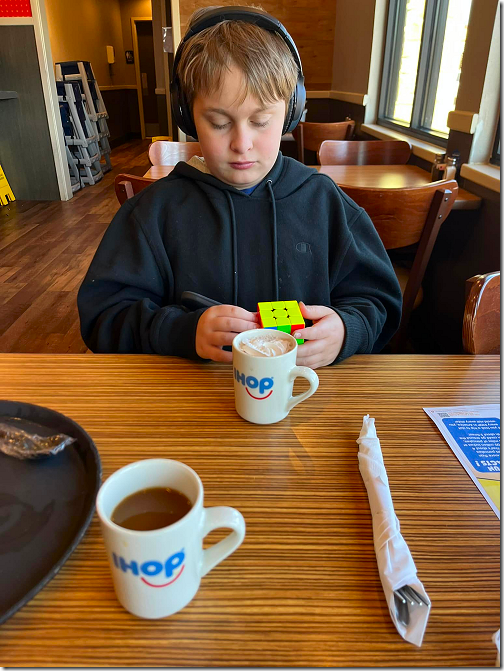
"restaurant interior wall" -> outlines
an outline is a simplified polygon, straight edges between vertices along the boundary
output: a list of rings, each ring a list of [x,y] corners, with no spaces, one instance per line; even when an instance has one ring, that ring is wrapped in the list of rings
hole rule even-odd
[[[86,0],[86,2],[70,2],[66,0],[45,0],[52,54],[54,62],[73,60],[90,61],[98,83],[101,89],[108,86],[120,86],[126,84],[126,69],[124,57],[123,36],[120,4],[119,0]],[[109,66],[106,51],[106,45],[114,46],[116,63]]]
[[[317,2],[311,0],[300,2],[285,2],[278,0],[263,0],[256,4],[280,20],[285,26],[297,45],[303,65],[306,86],[307,90],[329,90],[331,86],[334,42],[334,31],[336,7],[338,0],[331,0],[327,2]],[[189,19],[194,11],[202,7],[220,5],[224,6],[237,4],[235,0],[222,0],[218,3],[213,0],[179,0],[181,31],[183,35],[186,31]]]
[[[375,12],[375,0],[337,0],[336,5],[331,90],[340,92],[364,95],[368,93],[368,86]]]
[[[150,17],[152,21],[153,33],[153,48],[155,63],[156,91],[158,117],[161,135],[168,135],[168,115],[163,68],[162,55],[161,25],[171,25],[171,11],[165,12],[169,20],[161,22],[161,6],[166,0],[125,0],[119,0],[121,17],[124,51],[133,51],[133,41],[131,19],[139,17],[145,18]],[[135,63],[125,63],[125,81],[128,92],[128,98],[130,113],[130,135],[140,136],[140,121],[136,86]]]
[[[13,97],[0,100],[0,162],[16,200],[60,200],[60,192],[44,99],[35,34],[33,25],[0,25],[0,91],[12,93]]]
[[[151,0],[118,0],[120,7],[120,13],[124,50],[133,50],[131,22],[132,17],[152,17],[152,9]],[[135,67],[134,63],[125,64],[125,76],[124,83],[130,85],[136,86]]]
[[[64,0],[47,0],[48,23],[55,62],[78,59],[91,61],[109,114],[110,145],[113,147],[133,137],[140,137],[140,123],[134,63],[126,63],[125,51],[133,49],[131,23],[131,16],[152,17],[151,0],[90,0],[85,3],[68,3]],[[162,135],[168,132],[166,103],[163,96],[159,108],[162,121]],[[106,58],[106,45],[113,45],[115,53],[115,64],[109,65]],[[79,30],[70,30],[69,26],[79,26]]]

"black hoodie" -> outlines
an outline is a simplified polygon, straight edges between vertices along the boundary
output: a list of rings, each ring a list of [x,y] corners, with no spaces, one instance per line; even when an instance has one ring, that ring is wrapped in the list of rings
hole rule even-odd
[[[237,305],[256,312],[257,302],[275,300],[301,300],[308,304],[329,306],[336,310],[345,324],[345,341],[336,362],[353,354],[379,352],[397,330],[400,321],[402,300],[399,284],[382,243],[368,215],[338,188],[330,178],[280,154],[271,170],[250,196],[181,161],[169,176],[157,181],[123,204],[108,227],[79,290],[78,300],[82,337],[91,351],[106,353],[153,353],[199,359],[194,346],[198,320],[204,309],[189,312],[180,305],[182,291],[198,292],[221,303]]]

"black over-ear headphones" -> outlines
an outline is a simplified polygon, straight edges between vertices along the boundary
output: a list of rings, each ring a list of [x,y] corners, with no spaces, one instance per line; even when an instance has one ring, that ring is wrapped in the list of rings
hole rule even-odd
[[[296,127],[300,120],[305,107],[306,93],[301,62],[298,51],[294,42],[284,26],[274,17],[257,9],[241,6],[229,6],[210,9],[191,25],[179,45],[174,60],[172,80],[170,86],[172,113],[174,119],[179,128],[186,134],[197,138],[197,133],[190,108],[186,100],[181,87],[177,70],[183,48],[186,42],[194,35],[212,26],[227,20],[236,21],[242,21],[255,24],[262,28],[277,34],[285,41],[293,56],[298,69],[298,77],[295,89],[289,101],[288,108],[282,134],[290,132]]]

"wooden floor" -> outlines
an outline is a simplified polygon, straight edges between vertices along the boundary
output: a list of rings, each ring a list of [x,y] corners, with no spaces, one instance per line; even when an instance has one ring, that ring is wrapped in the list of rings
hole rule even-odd
[[[150,165],[147,155],[149,141],[134,140],[113,150],[111,156],[113,170],[105,174],[102,180],[93,186],[87,186],[77,192],[71,200],[66,202],[15,202],[7,206],[0,206],[0,352],[38,353],[82,353],[88,350],[81,338],[76,300],[78,289],[102,236],[119,206],[114,191],[114,177],[121,172],[143,175]]]

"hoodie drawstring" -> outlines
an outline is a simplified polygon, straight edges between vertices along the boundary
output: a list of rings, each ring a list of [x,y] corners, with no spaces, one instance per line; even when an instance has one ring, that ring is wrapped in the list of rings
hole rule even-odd
[[[272,180],[267,180],[267,184],[271,198],[273,213],[273,228],[272,232],[273,254],[274,295],[274,300],[278,302],[279,298],[278,261],[278,247],[277,224],[276,204],[274,194],[272,187]],[[238,305],[238,262],[237,239],[237,231],[235,211],[230,193],[225,191],[229,206],[231,215],[232,237],[233,276],[233,304]]]
[[[272,187],[272,180],[267,180],[267,185],[270,193],[273,210],[273,229],[272,233],[273,251],[273,271],[274,275],[275,301],[279,301],[279,291],[278,268],[278,246],[277,225],[276,204],[274,194]]]
[[[233,268],[233,305],[238,305],[238,263],[237,240],[237,232],[235,212],[230,193],[226,190],[225,192],[229,205],[231,214],[232,234],[232,246]]]

